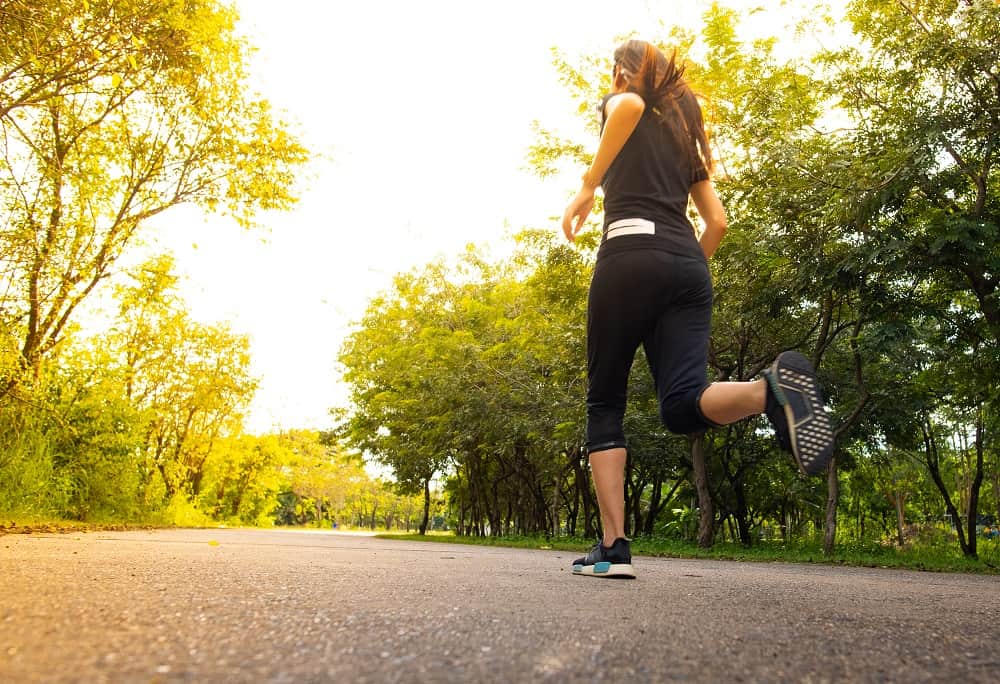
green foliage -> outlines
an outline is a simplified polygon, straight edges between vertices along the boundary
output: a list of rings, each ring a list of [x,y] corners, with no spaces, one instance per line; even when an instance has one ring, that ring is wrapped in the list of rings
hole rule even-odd
[[[43,519],[59,517],[66,508],[70,486],[68,482],[54,471],[53,456],[50,444],[43,431],[45,424],[38,413],[25,406],[15,405],[0,411],[0,444],[4,445],[0,453],[0,511]]]
[[[220,328],[191,322],[172,289],[176,279],[170,274],[171,262],[162,258],[140,267],[134,286],[121,286],[118,291],[121,307],[118,327],[95,338],[66,339],[39,368],[30,403],[8,403],[0,448],[0,474],[18,495],[3,502],[4,510],[26,514],[48,514],[80,520],[135,520],[157,511],[179,492],[186,498],[199,493],[205,461],[214,443],[240,424],[241,410],[250,399],[256,383],[248,376],[247,340]]]
[[[126,399],[144,411],[145,452],[162,477],[168,496],[181,492],[197,497],[202,491],[205,465],[218,440],[239,431],[244,410],[256,389],[256,380],[249,375],[249,342],[245,336],[235,335],[226,326],[208,326],[192,321],[173,290],[176,279],[171,273],[172,261],[161,256],[139,267],[131,284],[120,286],[117,291],[119,302],[118,324],[104,340],[116,354],[124,376]]]
[[[110,273],[123,252],[134,243],[147,219],[185,201],[228,212],[247,225],[257,211],[291,206],[293,171],[307,154],[272,113],[266,101],[249,96],[245,66],[248,47],[235,34],[235,11],[214,0],[143,2],[57,0],[45,3],[9,2],[0,14],[4,46],[0,52],[0,113],[2,172],[0,214],[5,227],[0,240],[3,287],[2,341],[3,395],[36,377],[41,363],[62,339],[78,308]],[[11,370],[11,347],[17,350],[16,367],[30,371],[26,378]]]
[[[762,562],[788,562],[880,568],[896,568],[936,572],[958,572],[994,575],[1000,573],[1000,566],[996,562],[999,545],[993,541],[981,560],[970,559],[940,546],[901,549],[879,544],[844,544],[833,554],[825,554],[819,543],[781,544],[761,544],[751,548],[731,543],[718,543],[710,549],[702,549],[694,543],[671,538],[654,537],[634,539],[632,543],[633,555],[679,558],[692,558]],[[494,536],[490,537],[447,535],[429,537],[392,533],[378,536],[389,539],[412,541],[431,541],[475,545],[567,551],[577,554],[593,543],[593,539],[577,537],[550,538],[541,536],[521,535]]]
[[[151,516],[151,521],[160,525],[184,527],[207,527],[215,524],[212,518],[197,506],[195,502],[182,495],[173,495],[168,501],[164,507]]]
[[[928,534],[974,557],[981,494],[990,492],[1000,518],[996,404],[998,295],[997,100],[1000,7],[986,0],[909,3],[854,2],[846,13],[857,45],[822,51],[812,59],[779,59],[779,39],[740,40],[738,12],[713,4],[699,33],[677,29],[664,40],[697,57],[686,73],[704,102],[717,159],[716,183],[729,213],[729,233],[712,262],[716,301],[709,369],[716,380],[753,379],[782,349],[800,349],[816,362],[840,426],[838,491],[799,477],[758,420],[711,432],[706,444],[716,530],[743,545],[812,539],[822,530],[848,548],[889,539],[909,547]],[[374,303],[342,357],[355,393],[349,440],[401,474],[414,465],[414,454],[453,474],[447,485],[457,530],[480,533],[575,531],[581,517],[591,534],[594,505],[581,459],[583,306],[588,254],[542,243],[543,249],[525,251],[510,264],[448,273],[439,263],[411,276]],[[631,443],[626,489],[631,530],[690,537],[695,506],[686,450],[659,427],[648,377],[636,369],[626,421]],[[538,123],[528,162],[541,177],[584,166],[595,146],[595,105],[608,87],[611,54],[574,58],[555,52],[555,67],[589,139],[577,139]],[[815,22],[831,21],[820,7]]]
[[[72,517],[80,520],[129,519],[165,515],[168,520],[201,521],[196,501],[204,491],[207,462],[241,427],[242,414],[257,384],[249,375],[249,342],[224,326],[204,325],[191,320],[176,293],[171,261],[165,256],[147,263],[116,294],[121,307],[113,328],[92,340],[76,336],[74,321],[82,304],[103,287],[120,259],[137,241],[147,220],[181,202],[227,213],[248,226],[258,211],[291,207],[295,171],[309,156],[265,101],[249,93],[246,64],[250,48],[235,32],[236,10],[216,0],[170,0],[163,2],[53,0],[47,3],[7,1],[0,12],[0,223],[0,477],[0,510],[27,515]],[[247,520],[266,516],[268,496],[278,486],[267,477],[268,458],[258,465],[252,455],[270,452],[252,449],[235,459],[237,472],[254,480],[238,503],[224,502],[233,515]]]
[[[354,407],[341,429],[348,443],[391,468],[404,491],[416,491],[446,467],[456,474],[449,484],[456,525],[518,525],[538,530],[554,524],[550,506],[552,482],[565,480],[570,458],[580,458],[584,380],[583,318],[588,271],[579,252],[556,244],[550,235],[527,230],[518,237],[519,249],[507,262],[490,266],[471,250],[449,271],[445,264],[432,264],[423,271],[397,277],[392,291],[373,300],[358,329],[347,341],[341,356]],[[482,498],[486,487],[494,487],[505,482],[490,500]],[[506,505],[514,512],[501,524],[501,509]],[[551,453],[564,454],[553,462]]]
[[[49,389],[51,404],[57,413],[58,421],[48,432],[54,469],[70,487],[63,511],[70,518],[80,520],[132,520],[139,514],[139,494],[143,475],[139,458],[143,451],[143,422],[140,408],[129,402],[124,392],[123,374],[116,369],[102,349],[86,349],[74,355],[56,370]]]

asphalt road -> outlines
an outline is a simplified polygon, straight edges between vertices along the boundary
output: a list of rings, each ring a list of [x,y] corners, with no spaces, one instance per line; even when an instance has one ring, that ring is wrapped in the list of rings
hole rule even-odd
[[[816,566],[636,558],[637,581],[572,577],[568,565],[576,554],[395,541],[332,533],[225,529],[0,536],[0,682],[674,682],[1000,682],[1000,580],[992,577]]]

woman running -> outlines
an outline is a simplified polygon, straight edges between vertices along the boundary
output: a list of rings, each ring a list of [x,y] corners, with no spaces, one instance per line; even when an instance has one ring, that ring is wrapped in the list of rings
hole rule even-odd
[[[586,556],[573,563],[574,574],[610,577],[634,577],[629,542],[625,537],[624,474],[627,447],[623,427],[628,377],[637,347],[642,344],[656,385],[661,421],[672,433],[685,434],[704,432],[764,412],[772,423],[780,446],[794,455],[802,472],[812,475],[824,472],[834,449],[834,433],[811,362],[798,352],[783,352],[758,381],[707,383],[707,367],[713,293],[707,262],[719,245],[727,228],[726,214],[709,176],[712,158],[699,104],[676,62],[676,52],[669,58],[647,41],[629,40],[615,51],[611,93],[601,103],[601,138],[594,160],[583,176],[582,187],[565,210],[562,227],[567,239],[573,242],[593,207],[595,188],[603,186],[605,212],[602,238],[589,291],[587,333],[588,377],[587,412],[587,449],[601,515],[603,537]],[[699,239],[686,215],[690,197],[705,226]]]

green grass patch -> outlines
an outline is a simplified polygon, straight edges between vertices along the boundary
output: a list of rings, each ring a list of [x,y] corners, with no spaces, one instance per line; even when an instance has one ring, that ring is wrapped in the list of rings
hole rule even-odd
[[[925,547],[899,548],[877,544],[840,545],[831,556],[825,556],[819,544],[786,544],[762,542],[750,548],[734,543],[717,543],[710,549],[702,549],[692,542],[667,538],[636,537],[632,541],[633,555],[645,556],[760,562],[785,562],[880,568],[890,568],[940,572],[958,572],[982,574],[1000,574],[1000,544],[996,541],[979,540],[979,560],[964,558],[956,544],[955,548]],[[388,533],[375,535],[379,538],[412,541],[428,541],[504,547],[570,551],[583,553],[593,544],[593,540],[564,537],[550,539],[528,536],[482,537],[457,536],[439,533],[428,535]]]

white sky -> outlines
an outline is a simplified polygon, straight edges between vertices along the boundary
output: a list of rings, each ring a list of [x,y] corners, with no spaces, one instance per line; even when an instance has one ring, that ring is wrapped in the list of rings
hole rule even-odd
[[[344,403],[348,392],[339,382],[335,358],[344,338],[373,296],[388,286],[394,274],[459,251],[469,242],[503,246],[509,233],[524,226],[552,227],[576,185],[576,176],[543,182],[523,171],[533,119],[554,130],[578,130],[572,106],[551,65],[552,46],[570,54],[611,53],[617,36],[634,32],[648,39],[666,34],[659,22],[697,28],[708,1],[662,2],[627,0],[512,0],[502,3],[447,0],[237,0],[242,30],[258,49],[251,63],[255,87],[295,125],[308,148],[324,157],[305,171],[300,203],[293,211],[260,217],[269,229],[251,233],[187,207],[163,213],[151,227],[153,249],[173,251],[192,315],[203,322],[227,321],[251,337],[255,372],[262,380],[247,426],[252,433],[300,427],[329,427],[328,409]],[[779,32],[778,10],[754,16],[754,24]],[[737,7],[764,4],[731,1],[722,3]]]

